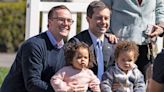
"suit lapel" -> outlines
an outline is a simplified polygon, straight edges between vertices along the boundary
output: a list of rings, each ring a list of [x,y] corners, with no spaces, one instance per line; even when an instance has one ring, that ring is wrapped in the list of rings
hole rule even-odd
[[[84,41],[90,46],[88,47],[92,50],[92,54],[93,52],[96,60],[96,54],[94,46],[90,35],[88,30],[86,30],[86,32],[84,34],[85,38],[84,36]],[[97,59],[95,63],[97,66]]]
[[[102,51],[103,49],[103,55],[104,63],[105,71],[109,66],[109,65],[113,64],[112,59],[110,59],[114,57],[112,57],[114,53],[113,54],[113,49],[114,49],[112,44],[109,43],[108,38],[105,37],[104,40],[103,46]]]

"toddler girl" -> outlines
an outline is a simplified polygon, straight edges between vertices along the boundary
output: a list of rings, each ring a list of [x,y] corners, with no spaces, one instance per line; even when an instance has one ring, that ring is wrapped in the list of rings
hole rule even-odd
[[[88,45],[82,42],[77,42],[79,43],[67,43],[64,50],[65,58],[66,62],[66,66],[59,70],[51,79],[51,84],[53,88],[56,92],[72,92],[77,91],[75,86],[71,87],[71,85],[80,85],[84,87],[84,90],[79,91],[81,92],[86,92],[88,88],[88,87],[94,92],[100,92],[100,88],[99,86],[100,82],[99,80],[90,69],[87,69],[93,66],[94,59],[93,55],[88,46]]]

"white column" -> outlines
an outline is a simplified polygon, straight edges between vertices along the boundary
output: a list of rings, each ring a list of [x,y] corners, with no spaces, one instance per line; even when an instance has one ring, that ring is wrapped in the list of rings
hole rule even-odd
[[[39,22],[40,18],[39,20],[40,16],[40,13],[39,8],[40,0],[27,0],[26,7],[26,25],[25,36],[25,40],[26,40],[31,37],[35,35],[39,34],[39,28],[40,20]]]

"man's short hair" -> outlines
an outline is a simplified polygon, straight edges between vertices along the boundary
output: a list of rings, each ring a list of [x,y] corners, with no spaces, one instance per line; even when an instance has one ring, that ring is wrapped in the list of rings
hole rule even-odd
[[[87,16],[91,18],[94,12],[94,8],[98,8],[102,9],[109,8],[105,5],[106,4],[101,1],[94,1],[92,2],[91,2],[87,8]]]
[[[55,13],[53,12],[59,9],[65,9],[69,11],[70,13],[71,11],[64,5],[60,5],[58,6],[54,6],[53,9],[52,7],[48,13],[48,19],[54,18],[53,17],[54,15],[53,14]]]

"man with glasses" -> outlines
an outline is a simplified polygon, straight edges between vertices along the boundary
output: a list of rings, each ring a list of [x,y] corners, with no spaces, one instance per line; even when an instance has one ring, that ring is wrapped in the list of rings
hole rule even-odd
[[[53,75],[61,68],[65,65],[63,49],[62,48],[64,44],[63,39],[64,37],[68,36],[69,30],[70,32],[70,27],[73,22],[72,17],[70,10],[66,7],[62,5],[54,7],[49,11],[48,16],[48,30],[45,32],[31,38],[25,41],[20,48],[17,53],[17,55],[13,64],[11,68],[2,85],[0,92],[54,92],[50,84],[50,80],[52,76]],[[79,86],[79,89],[76,85],[76,90],[83,90],[83,89],[84,88]],[[74,88],[74,84],[70,84],[70,86]]]
[[[110,23],[109,23],[111,11],[103,2],[99,1],[94,1],[90,3],[87,9],[87,16],[86,18],[89,24],[89,28],[88,29],[81,32],[71,39],[70,40],[69,42],[84,42],[89,45],[93,52],[95,56],[96,62],[94,63],[94,67],[92,68],[91,69],[97,77],[101,80],[102,75],[106,69],[107,69],[109,65],[113,64],[113,48],[112,44],[109,43],[108,39],[109,38],[105,36],[105,34],[108,29],[110,25]]]

